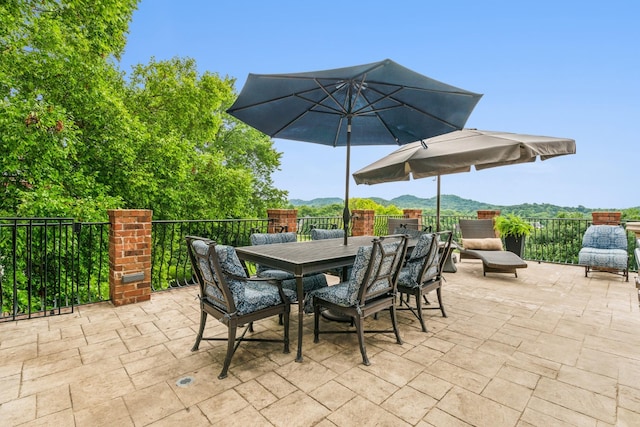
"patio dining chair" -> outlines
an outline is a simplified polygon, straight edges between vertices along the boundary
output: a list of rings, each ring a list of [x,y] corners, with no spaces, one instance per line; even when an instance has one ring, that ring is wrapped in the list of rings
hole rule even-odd
[[[399,272],[407,250],[407,235],[391,235],[386,237],[375,238],[370,246],[362,246],[358,250],[349,281],[344,282],[322,289],[310,292],[305,299],[306,308],[313,307],[314,317],[314,343],[319,342],[319,334],[334,333],[357,333],[361,353],[364,365],[370,365],[365,346],[364,333],[379,333],[394,332],[398,344],[403,344],[398,329],[395,309],[396,285]],[[323,308],[329,309],[335,314],[353,318],[356,330],[330,330],[320,331],[320,315]],[[389,309],[393,331],[387,330],[364,330],[364,318]]]
[[[447,317],[442,299],[441,289],[443,278],[442,274],[451,249],[452,235],[451,230],[435,233],[425,233],[419,237],[418,241],[411,254],[400,271],[397,286],[400,304],[397,310],[408,310],[419,320],[423,332],[427,332],[422,309],[431,309],[440,310],[443,317]],[[435,290],[438,301],[438,306],[432,306],[426,295]],[[411,296],[415,296],[415,307],[411,305]],[[423,307],[423,302],[427,305]]]
[[[326,229],[314,228],[310,230],[311,240],[339,239],[343,239],[345,233],[344,229]],[[324,272],[327,274],[340,277],[344,280],[347,280],[350,274],[351,267],[342,268],[332,269]]]
[[[226,378],[233,355],[242,341],[278,342],[284,343],[284,353],[289,353],[289,327],[290,301],[296,301],[296,292],[282,288],[281,281],[270,279],[249,278],[233,247],[220,245],[211,240],[194,236],[186,236],[188,252],[195,278],[200,288],[199,297],[201,313],[199,331],[191,351],[198,351],[201,340],[216,341],[227,341],[227,352],[218,379]],[[283,326],[283,339],[273,339],[257,337],[245,338],[247,332],[253,332],[253,322],[272,316],[280,316]],[[229,328],[227,338],[217,337],[205,337],[204,333],[208,314],[212,316]],[[237,337],[237,328],[246,325],[243,332]]]
[[[256,266],[256,276],[262,278],[272,278],[282,280],[283,287],[286,289],[296,290],[296,280],[294,274],[289,272],[277,269],[267,265],[260,264]],[[297,232],[284,232],[282,233],[254,233],[250,235],[251,245],[257,245],[297,242]],[[327,280],[323,273],[311,273],[303,277],[303,287],[305,294],[310,291],[323,288],[328,286]]]

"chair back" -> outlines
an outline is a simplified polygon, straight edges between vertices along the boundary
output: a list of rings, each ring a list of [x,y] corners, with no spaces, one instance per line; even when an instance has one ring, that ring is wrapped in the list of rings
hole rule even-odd
[[[582,246],[600,249],[621,249],[626,251],[628,247],[628,243],[626,231],[622,226],[616,225],[592,225],[588,227],[583,236]]]
[[[238,299],[243,293],[243,284],[239,281],[233,280],[233,276],[247,278],[246,273],[233,247],[222,245],[217,245],[213,240],[194,236],[186,236],[189,257],[191,262],[193,271],[200,288],[200,297],[206,299],[218,309],[227,313],[235,313]]]
[[[312,240],[318,240],[338,238],[344,238],[345,233],[344,229],[325,229],[313,228],[310,232]]]
[[[416,284],[423,283],[439,276],[439,242],[438,235],[434,233],[423,233],[419,238],[410,256],[405,262],[404,267],[407,271],[402,274],[408,274],[410,280]]]
[[[419,222],[418,218],[388,218],[388,235],[399,234],[404,234],[408,230],[413,230],[420,231]]]
[[[350,279],[347,286],[347,299],[351,305],[363,304],[368,300],[384,295],[395,293],[399,272],[406,254],[408,238],[404,235],[392,235],[374,239],[371,246],[360,247],[354,263]]]
[[[439,255],[439,275],[441,275],[444,270],[444,267],[447,260],[452,249],[452,242],[453,232],[450,230],[437,232],[436,234],[439,244],[438,257]]]
[[[260,245],[282,243],[297,242],[297,232],[283,232],[281,233],[254,233],[250,235],[250,240],[252,245]],[[260,275],[262,273],[267,270],[271,269],[271,267],[257,264],[256,267],[256,274]]]
[[[470,220],[460,219],[459,222],[460,230],[462,237],[468,239],[491,238],[497,237],[496,232],[494,229],[494,224],[492,219],[482,219]]]

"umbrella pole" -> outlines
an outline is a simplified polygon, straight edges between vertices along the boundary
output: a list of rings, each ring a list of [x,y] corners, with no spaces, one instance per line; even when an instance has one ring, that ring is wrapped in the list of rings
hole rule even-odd
[[[351,128],[351,117],[349,114],[348,119],[347,128],[346,159],[346,169],[345,192],[345,198],[343,214],[344,234],[344,245],[348,245],[348,233],[350,220],[349,201],[349,189],[350,167],[350,150]]]
[[[439,174],[437,177],[437,196],[436,217],[436,232],[440,232],[440,206],[441,184],[441,177]]]

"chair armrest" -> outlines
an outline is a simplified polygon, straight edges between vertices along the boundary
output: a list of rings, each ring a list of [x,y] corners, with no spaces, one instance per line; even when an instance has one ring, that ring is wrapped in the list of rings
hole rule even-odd
[[[282,284],[283,280],[281,279],[270,278],[250,277],[243,277],[235,275],[229,273],[225,273],[229,279],[231,279],[246,282],[262,282],[277,287],[282,301],[287,303],[289,300],[286,296],[284,292]]]

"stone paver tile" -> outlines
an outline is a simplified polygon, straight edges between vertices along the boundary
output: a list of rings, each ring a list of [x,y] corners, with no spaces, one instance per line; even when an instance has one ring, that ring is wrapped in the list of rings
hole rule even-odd
[[[432,427],[472,427],[471,425],[447,413],[436,407],[431,410],[417,426]]]
[[[618,358],[616,364],[619,369],[619,383],[633,387],[637,387],[640,382],[640,365],[638,362],[624,358]]]
[[[524,410],[529,400],[533,390],[516,383],[499,378],[493,378],[481,394],[483,396],[514,409],[520,411]]]
[[[628,342],[601,337],[587,336],[585,338],[584,347],[590,348],[604,352],[631,359],[640,360],[640,355],[638,351],[638,344],[633,342]]]
[[[504,365],[496,375],[496,377],[500,378],[519,384],[532,390],[535,388],[540,378],[540,375],[531,372],[527,370],[520,369],[520,368],[508,365]]]
[[[286,378],[289,382],[303,391],[309,392],[331,380],[337,375],[321,364],[311,360],[305,359],[303,363],[298,363],[292,360],[289,364],[280,367],[275,370],[282,378]]]
[[[433,363],[438,359],[444,354],[443,352],[424,345],[416,345],[416,346],[402,355],[403,358],[410,360],[419,364],[423,367],[426,368]]]
[[[250,407],[250,404],[238,393],[235,390],[231,389],[210,398],[202,402],[197,405],[205,416],[207,417],[211,425],[215,425],[225,419],[230,417],[235,413]]]
[[[272,427],[274,424],[269,421],[257,410],[252,407],[247,407],[233,414],[233,416],[221,420],[216,423],[216,427],[237,427],[241,426],[262,427]]]
[[[422,372],[408,384],[410,386],[438,400],[442,398],[453,386],[453,384],[436,377],[427,372]]]
[[[145,370],[130,376],[132,382],[136,388],[140,389],[145,388],[163,381],[169,381],[205,367],[212,369],[219,373],[221,369],[221,365],[213,363],[211,359],[207,353],[192,353],[192,356],[178,360],[174,360],[158,366],[154,366],[150,369]],[[233,361],[229,372],[233,375]]]
[[[440,352],[445,353],[455,346],[456,344],[445,340],[439,337],[432,337],[424,341],[423,345],[433,349]]]
[[[546,378],[542,378],[534,392],[534,396],[573,410],[580,413],[608,423],[615,423],[616,403],[615,399],[559,381]]]
[[[343,426],[347,427],[357,425],[360,427],[389,426],[399,427],[406,426],[410,426],[410,424],[404,421],[397,416],[378,405],[371,402],[363,397],[359,396],[344,405],[339,409],[330,414],[327,418],[338,426]]]
[[[249,402],[252,406],[258,410],[260,410],[278,400],[276,396],[255,380],[250,380],[235,387],[235,390]]]
[[[83,364],[94,363],[109,357],[118,357],[122,355],[127,354],[128,350],[119,338],[88,345],[79,349]]]
[[[498,356],[494,354],[486,353],[461,346],[456,346],[440,358],[440,360],[457,366],[487,377],[493,376],[499,371],[507,357],[505,356]]]
[[[356,394],[365,396],[374,403],[379,404],[381,403],[398,390],[398,387],[382,379],[359,367],[356,367],[335,378],[336,381],[351,390]]]
[[[551,333],[557,326],[561,318],[561,315],[557,313],[551,313],[547,311],[535,313],[532,317],[526,318],[513,316],[509,321],[509,324],[529,329],[546,333]]]
[[[85,427],[82,425],[74,422],[74,414],[71,409],[67,409],[62,411],[50,414],[20,425],[20,427],[39,427],[62,426],[70,426]],[[121,425],[124,427],[127,427],[126,423]]]
[[[165,383],[159,383],[148,388],[134,391],[123,396],[126,405],[133,420],[136,425],[146,425],[166,417],[171,414],[184,409],[184,406],[169,385]]]
[[[62,352],[66,352],[73,349],[77,352],[78,348],[86,346],[88,341],[83,336],[70,339],[50,342],[38,344],[38,356],[44,356],[48,355]]]
[[[167,342],[168,338],[162,332],[158,331],[158,332],[131,338],[123,339],[124,343],[130,351],[135,351],[153,346]]]
[[[0,378],[0,404],[16,399],[19,397],[21,382],[21,377],[19,373],[14,375]]]
[[[477,321],[475,316],[468,320],[458,321],[448,326],[446,330],[453,332],[457,332],[463,335],[467,335],[473,337],[481,339],[486,339],[492,336],[498,329],[492,325],[485,325]]]
[[[555,336],[543,332],[535,341],[526,341],[521,344],[518,351],[542,358],[557,362],[562,364],[575,365],[582,348],[582,342],[568,338]]]
[[[16,425],[34,420],[36,417],[36,396],[34,395],[29,396],[9,401],[0,405],[0,416],[1,424],[9,426]]]
[[[606,376],[617,380],[620,370],[620,364],[625,362],[622,358],[604,352],[583,347],[580,355],[575,365],[576,368]],[[634,362],[635,365],[638,362]]]
[[[36,397],[37,407],[37,416],[38,418],[57,412],[59,412],[72,407],[70,391],[68,384],[60,387],[51,389],[43,392],[37,393]]]
[[[298,391],[287,396],[259,412],[274,425],[280,427],[314,425],[332,413],[323,405],[302,392]]]
[[[528,371],[541,376],[552,378],[556,378],[561,365],[561,364],[550,360],[525,353],[517,351],[506,361],[506,365],[511,366]]]
[[[101,403],[106,399],[113,399],[134,391],[134,386],[123,368],[105,372],[96,371],[94,375],[89,377],[73,378],[69,379],[72,401],[74,406],[74,410],[78,410]]]
[[[524,421],[537,426],[566,426],[595,427],[597,424],[597,420],[584,414],[546,400],[540,399],[534,396],[531,399],[521,418]]]
[[[151,427],[173,427],[177,426],[194,427],[207,427],[211,425],[207,418],[197,406],[196,407],[192,407],[181,410],[148,425]],[[262,417],[254,412],[251,415],[255,417],[256,421]],[[260,425],[259,423],[254,425]]]
[[[175,360],[175,356],[163,345],[158,345],[136,351],[123,354],[120,357],[124,367],[129,375],[133,375],[155,367],[164,365]]]
[[[120,340],[121,338],[119,334],[114,330],[112,331],[105,331],[101,333],[97,334],[88,335],[84,336],[84,338],[88,344],[97,344],[101,343],[105,341]]]
[[[191,407],[211,397],[221,393],[236,386],[240,383],[238,379],[232,375],[223,380],[218,380],[219,369],[214,370],[205,367],[196,371],[189,372],[167,380],[168,383],[185,407]],[[188,378],[191,380],[188,384],[184,385],[184,380]]]
[[[483,352],[490,354],[503,358],[503,360],[512,355],[516,350],[517,346],[512,345],[492,339],[488,339],[477,349]]]
[[[455,331],[451,331],[447,329],[438,334],[438,338],[452,343],[475,349],[479,347],[484,341],[483,339],[477,338],[470,335],[463,334]]]
[[[484,376],[443,361],[438,361],[429,367],[429,373],[443,380],[474,392],[480,393],[489,382],[490,378]]]
[[[309,393],[309,395],[332,411],[337,409],[356,396],[354,392],[348,388],[334,381],[330,381],[321,386]]]
[[[635,427],[640,425],[640,413],[636,411],[631,411],[625,408],[619,408],[618,415],[616,423],[616,427]]]
[[[629,410],[634,411],[640,414],[640,389],[621,385],[619,388],[618,399],[618,403],[619,407],[625,408]]]
[[[232,370],[234,375],[244,382],[248,381],[266,373],[277,369],[280,365],[266,356],[255,357],[255,356],[246,360],[237,360],[233,357],[230,368],[230,373]],[[290,361],[292,357],[289,353],[288,357]]]
[[[411,387],[403,387],[382,403],[381,407],[412,425],[416,424],[428,411],[436,405],[437,400]]]
[[[106,400],[94,405],[85,408],[81,410],[74,410],[76,425],[79,426],[95,427],[124,426],[133,426],[134,424],[131,418],[127,407],[122,397]]]
[[[267,389],[279,398],[281,398],[296,391],[298,389],[284,378],[276,373],[274,372],[270,372],[255,378],[261,384]]]
[[[81,364],[81,359],[78,350],[74,348],[65,351],[44,355],[25,361],[23,365],[22,374],[24,380],[29,380],[52,374],[58,372],[70,369]]]
[[[565,365],[563,365],[560,370],[557,379],[560,381],[612,398],[616,398],[617,390],[617,381],[614,379],[606,376]]]
[[[590,335],[595,335],[602,326],[598,326],[582,322],[582,321],[571,319],[561,319],[553,332],[555,335],[562,336],[580,341],[583,341],[585,336]]]
[[[514,426],[520,416],[520,412],[494,401],[458,387],[454,387],[437,404],[438,408],[470,424],[478,426],[490,426],[494,427],[507,426]]]
[[[395,385],[400,387],[406,384],[418,375],[423,369],[423,365],[411,361],[385,351],[383,351],[370,358],[371,365],[367,367],[362,365],[362,368],[382,379]]]

